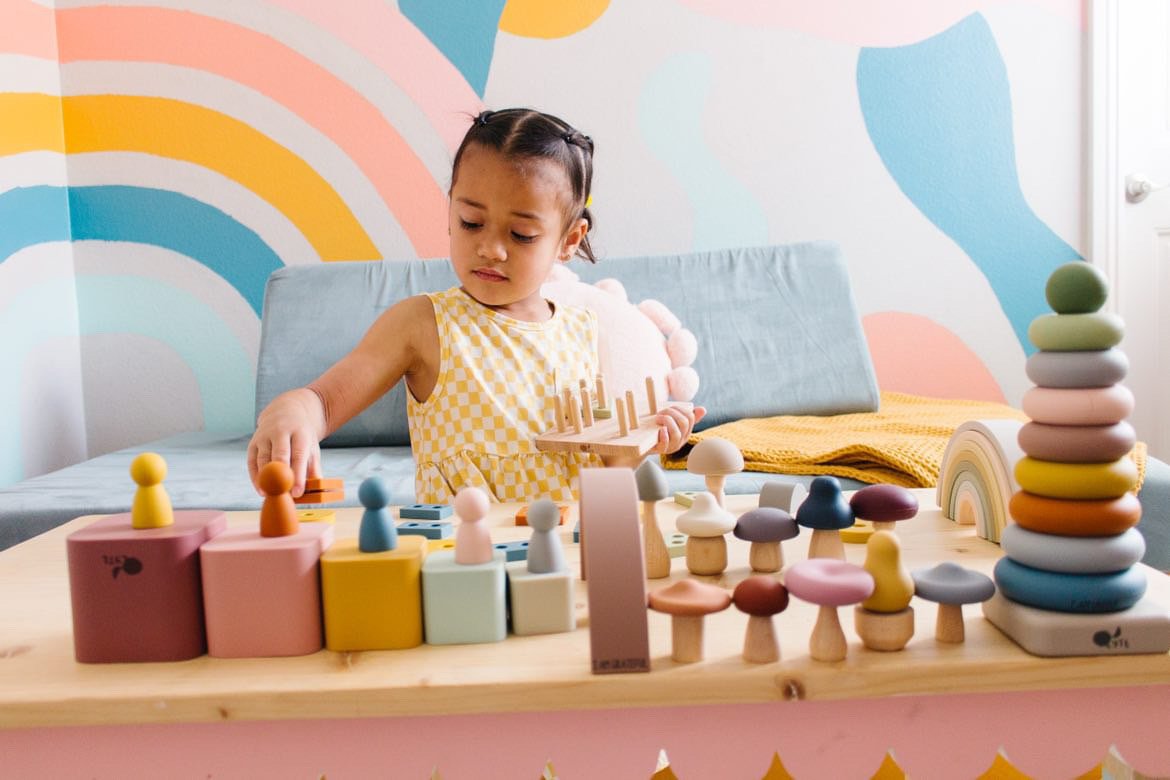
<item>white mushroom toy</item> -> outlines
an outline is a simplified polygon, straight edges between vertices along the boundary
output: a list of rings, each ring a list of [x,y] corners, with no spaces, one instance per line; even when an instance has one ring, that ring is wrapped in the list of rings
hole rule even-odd
[[[692,506],[676,518],[677,531],[688,535],[686,543],[686,563],[689,571],[698,575],[719,575],[727,568],[727,547],[725,534],[733,530],[736,524],[735,516],[718,505],[713,494],[706,492],[701,492],[695,495]]]
[[[731,441],[717,437],[711,437],[700,441],[693,447],[687,458],[687,470],[692,473],[704,475],[707,489],[714,497],[719,506],[724,506],[724,485],[726,476],[741,472],[744,468],[744,460],[741,452]]]

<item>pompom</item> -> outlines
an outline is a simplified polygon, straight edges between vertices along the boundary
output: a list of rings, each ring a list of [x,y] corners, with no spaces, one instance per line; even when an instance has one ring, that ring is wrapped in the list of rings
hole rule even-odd
[[[699,386],[699,376],[691,366],[682,366],[671,370],[667,377],[667,385],[670,399],[681,401],[691,401],[697,393]]]
[[[666,347],[672,366],[677,368],[691,365],[697,357],[698,348],[697,339],[691,331],[685,328],[680,327],[671,333],[666,343]]]
[[[628,301],[628,296],[624,286],[620,281],[612,278],[608,278],[597,281],[594,286],[611,294],[616,296],[622,301]]]
[[[652,321],[664,335],[669,336],[681,327],[681,321],[663,303],[655,299],[647,299],[638,303],[638,309]]]

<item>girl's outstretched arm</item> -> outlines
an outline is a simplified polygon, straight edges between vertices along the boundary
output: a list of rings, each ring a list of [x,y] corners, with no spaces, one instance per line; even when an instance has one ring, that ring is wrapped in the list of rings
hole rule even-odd
[[[380,315],[355,348],[308,386],[291,390],[276,397],[259,415],[256,429],[248,448],[248,470],[254,485],[260,468],[274,460],[289,463],[294,473],[293,496],[302,495],[306,476],[319,476],[320,441],[373,403],[405,376],[410,390],[420,401],[429,396],[437,378],[439,343],[432,304],[426,296],[416,296],[396,303]]]

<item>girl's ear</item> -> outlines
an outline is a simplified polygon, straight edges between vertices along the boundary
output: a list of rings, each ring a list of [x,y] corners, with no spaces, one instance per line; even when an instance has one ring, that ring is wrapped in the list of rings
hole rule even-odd
[[[559,258],[562,262],[568,262],[576,253],[578,248],[588,233],[589,225],[588,221],[582,218],[571,225],[562,242]]]

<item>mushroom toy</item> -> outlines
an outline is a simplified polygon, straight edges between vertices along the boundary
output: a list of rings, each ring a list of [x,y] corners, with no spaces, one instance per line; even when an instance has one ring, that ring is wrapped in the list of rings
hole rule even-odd
[[[936,639],[941,642],[962,643],[966,637],[962,609],[963,605],[985,601],[995,594],[995,585],[992,579],[984,574],[967,569],[947,560],[930,569],[916,571],[912,574],[915,585],[915,595],[938,604],[938,612],[936,622]]]
[[[818,616],[809,643],[809,653],[814,660],[831,662],[843,660],[847,654],[847,642],[838,617],[837,608],[855,604],[866,598],[874,591],[873,577],[862,567],[844,561],[828,558],[812,558],[792,565],[786,573],[785,582],[790,594],[802,600],[819,606]]]
[[[843,496],[839,481],[832,476],[819,476],[812,480],[808,496],[798,509],[795,517],[798,524],[813,531],[808,553],[808,558],[824,558],[845,559],[844,550],[839,531],[852,526],[854,522],[853,510]]]
[[[733,591],[732,600],[738,610],[750,615],[744,641],[743,659],[751,663],[771,663],[780,659],[780,650],[774,629],[773,616],[787,609],[789,598],[787,589],[783,584],[771,577],[756,574],[740,582]]]
[[[689,579],[684,579],[664,588],[651,592],[648,599],[649,609],[672,616],[672,660],[681,663],[693,663],[703,659],[703,622],[706,615],[724,610],[732,603],[732,596],[723,588]]]
[[[727,548],[725,534],[733,530],[736,524],[735,516],[718,505],[714,496],[706,491],[695,495],[692,506],[676,518],[677,531],[688,535],[686,543],[686,563],[689,571],[698,575],[719,575],[727,568]]]
[[[695,444],[687,458],[687,470],[692,473],[704,475],[707,489],[721,507],[724,503],[724,484],[726,476],[741,472],[745,466],[741,451],[731,442],[720,437],[710,437]]]
[[[903,649],[914,633],[914,612],[910,602],[915,592],[914,581],[902,562],[900,544],[892,530],[875,531],[867,542],[866,555],[863,567],[874,579],[874,592],[854,609],[855,630],[865,646],[870,649],[882,651],[895,651]]]
[[[749,563],[752,571],[766,573],[778,572],[783,568],[784,560],[781,541],[797,537],[800,528],[786,510],[769,507],[760,507],[748,511],[739,516],[733,531],[735,537],[750,542]]]
[[[885,530],[893,531],[895,522],[916,517],[919,507],[918,500],[910,490],[899,486],[887,484],[868,485],[854,493],[849,502],[856,518],[871,521],[875,531]]]
[[[669,576],[671,567],[671,558],[657,519],[656,506],[658,501],[670,495],[669,485],[660,467],[653,460],[647,459],[634,472],[638,497],[641,503],[641,514],[643,529],[643,543],[647,579],[660,579]]]

